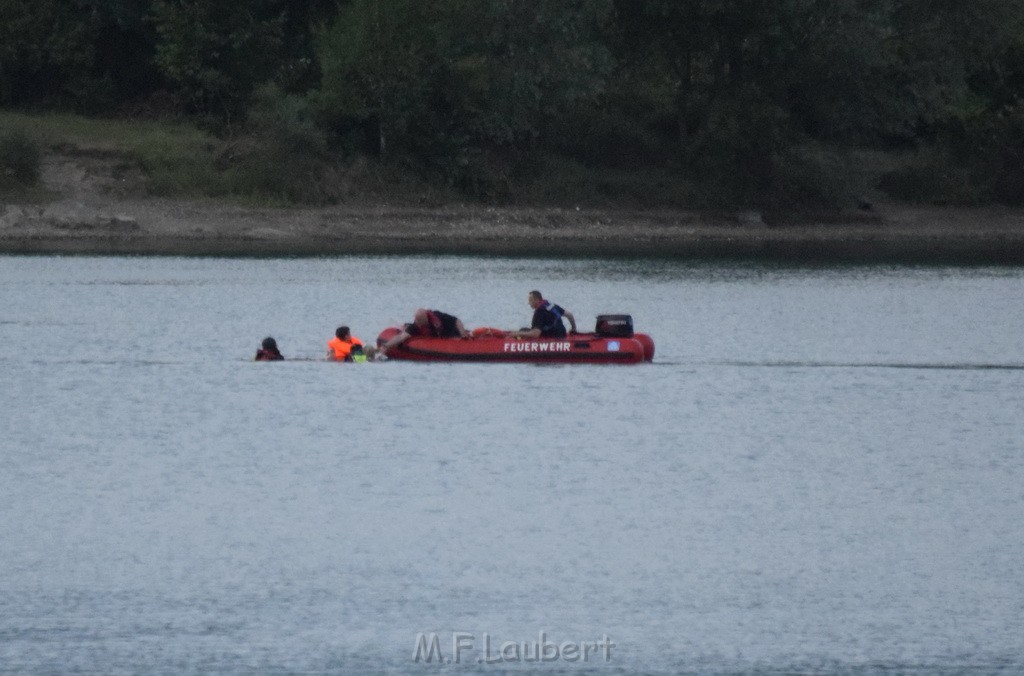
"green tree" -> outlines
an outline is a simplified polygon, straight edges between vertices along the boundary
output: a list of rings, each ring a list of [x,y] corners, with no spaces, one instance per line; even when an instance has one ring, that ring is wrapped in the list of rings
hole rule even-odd
[[[1020,27],[1022,8],[1018,0],[979,0],[967,3],[950,0],[877,0],[883,6],[888,22],[888,34],[882,46],[888,60],[886,70],[872,74],[880,84],[884,112],[880,127],[888,135],[900,135],[910,140],[925,138],[951,121],[971,115],[986,104],[985,95],[974,86],[979,75],[995,67],[1013,41],[1014,26]]]
[[[554,0],[523,1],[506,0],[502,2],[466,2],[463,15],[470,15],[481,30],[472,33],[453,66],[453,79],[458,88],[460,109],[467,115],[467,123],[474,138],[487,143],[526,149],[536,143],[550,123],[564,117],[582,105],[593,104],[604,91],[614,61],[602,39],[601,30],[611,16],[612,4],[603,0],[580,0],[573,2]]]
[[[628,38],[620,40],[624,63],[643,76],[647,85],[665,93],[661,81],[671,81],[672,108],[679,147],[687,155],[693,150],[706,150],[705,138],[721,143],[719,128],[728,138],[738,134],[750,137],[739,144],[755,144],[750,149],[754,155],[785,142],[787,135],[798,130],[837,136],[856,126],[870,106],[863,79],[879,64],[878,46],[886,31],[879,11],[858,0],[649,0],[639,3],[619,2],[619,28]]]
[[[38,145],[19,132],[0,134],[0,190],[23,188],[35,185],[39,179],[41,160],[41,152]]]
[[[129,0],[73,0],[62,2],[51,0],[0,0],[0,103],[8,105],[53,105],[88,112],[108,111],[124,101],[147,94],[162,83],[152,62],[155,38],[147,21],[149,3]]]
[[[387,5],[371,0],[357,0],[342,11],[335,23],[323,33],[318,43],[318,55],[322,74],[321,101],[329,116],[345,123],[362,125],[373,132],[379,155],[386,155],[392,145],[402,153],[414,149],[430,125],[430,98],[437,85],[443,65],[436,25],[439,11],[434,5],[413,0],[395,0]]]
[[[92,65],[94,57],[90,26],[76,4],[52,0],[0,0],[0,104],[17,105],[59,100],[66,83],[77,75],[88,72]]]
[[[937,129],[974,104],[969,75],[998,54],[1009,16],[1020,11],[1014,0],[982,0],[976,4],[949,0],[645,0],[638,2],[618,1],[616,48],[621,66],[614,80],[631,82],[639,94],[657,103],[651,108],[667,112],[657,127],[674,129],[678,160],[696,175],[734,186],[748,198],[779,189],[795,156],[812,157],[795,151],[812,143],[846,147],[897,140],[912,141]]]
[[[162,73],[174,83],[192,110],[215,118],[228,124],[243,116],[256,88],[265,82],[274,82],[289,89],[301,89],[309,85],[312,66],[312,27],[315,22],[326,20],[332,10],[324,1],[294,5],[284,0],[249,0],[239,3],[225,3],[214,0],[154,0],[152,16],[158,38],[155,59]]]
[[[477,174],[497,155],[502,166],[515,162],[515,157],[531,150],[543,135],[547,125],[584,101],[595,99],[602,89],[611,59],[597,32],[612,5],[604,0],[577,0],[573,2],[509,0],[458,0],[442,4],[397,0],[386,5],[370,0],[355,0],[323,35],[318,50],[323,75],[322,102],[341,125],[359,126],[370,134],[380,156],[414,157],[421,163],[461,175]]]

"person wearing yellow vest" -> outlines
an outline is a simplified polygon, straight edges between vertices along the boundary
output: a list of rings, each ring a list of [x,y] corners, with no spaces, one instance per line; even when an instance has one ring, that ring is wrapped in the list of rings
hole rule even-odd
[[[349,327],[345,326],[339,326],[335,333],[335,337],[328,342],[328,359],[351,362],[356,361],[365,361],[365,357],[363,354],[363,344],[361,340],[352,336]]]

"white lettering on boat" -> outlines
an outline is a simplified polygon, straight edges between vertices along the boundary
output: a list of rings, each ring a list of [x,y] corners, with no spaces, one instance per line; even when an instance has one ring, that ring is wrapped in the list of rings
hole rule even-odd
[[[545,342],[523,341],[508,341],[503,344],[503,352],[567,352],[571,351],[571,342]]]

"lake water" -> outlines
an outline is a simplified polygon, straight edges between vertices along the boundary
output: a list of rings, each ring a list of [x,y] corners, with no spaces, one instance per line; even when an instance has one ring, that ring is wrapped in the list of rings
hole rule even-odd
[[[896,672],[1024,670],[1024,270],[1017,268],[800,268],[665,261],[400,257],[272,260],[172,258],[0,257],[0,448],[0,671],[311,671],[421,673],[513,670],[633,672],[809,671]],[[349,365],[319,362],[336,325],[347,324],[365,341],[425,305],[458,314],[468,326],[518,327],[530,323],[526,294],[535,287],[574,312],[585,328],[601,313],[628,313],[658,344],[654,363],[635,366],[561,366],[388,363]],[[249,361],[262,337],[273,334],[290,362],[266,364]],[[424,650],[436,635],[445,667]],[[547,662],[533,662],[542,631]]]

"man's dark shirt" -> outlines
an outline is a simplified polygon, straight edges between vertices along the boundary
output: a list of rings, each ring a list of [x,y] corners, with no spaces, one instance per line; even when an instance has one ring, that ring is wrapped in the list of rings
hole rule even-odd
[[[566,331],[562,319],[564,313],[564,309],[557,305],[548,304],[547,306],[541,306],[535,309],[532,321],[531,328],[536,329],[541,329],[541,337],[562,338],[566,336]]]

